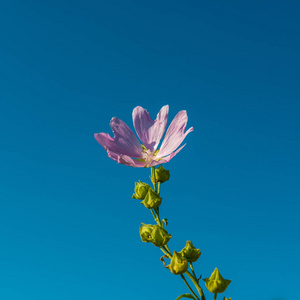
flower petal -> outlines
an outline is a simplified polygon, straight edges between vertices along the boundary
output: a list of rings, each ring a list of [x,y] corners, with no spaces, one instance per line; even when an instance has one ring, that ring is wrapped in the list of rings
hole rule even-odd
[[[180,111],[175,117],[171,123],[167,131],[157,156],[159,158],[161,158],[171,153],[178,148],[189,132],[193,131],[193,127],[189,128],[186,132],[184,132],[186,127],[187,121],[188,119],[186,111]]]
[[[119,155],[126,155],[130,157],[138,158],[142,158],[142,148],[137,138],[129,127],[121,120],[117,118],[113,118],[110,123],[110,125],[115,136],[112,138],[109,134],[105,133],[99,133],[94,135],[96,139],[106,151],[110,151]]]
[[[142,142],[144,146],[152,152],[154,152],[156,149],[165,131],[168,119],[168,115],[169,107],[168,105],[162,107],[160,111],[157,115],[156,121],[153,121],[148,111],[140,106],[138,106],[134,109],[132,114],[133,118],[133,123],[138,136]]]
[[[109,157],[114,160],[121,164],[133,167],[144,167],[148,164],[146,162],[142,162],[137,160],[135,160],[128,156],[124,155],[120,155],[116,153],[109,151],[107,151]]]
[[[167,156],[157,161],[152,161],[149,165],[148,167],[150,167],[165,163],[169,162],[175,155],[181,151],[186,144],[183,145],[183,146],[178,149],[174,152]]]

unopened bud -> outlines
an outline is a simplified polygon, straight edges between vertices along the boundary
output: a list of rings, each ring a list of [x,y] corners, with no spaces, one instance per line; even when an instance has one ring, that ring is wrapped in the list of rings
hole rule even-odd
[[[149,189],[144,199],[141,203],[142,204],[147,208],[150,209],[156,208],[160,206],[162,199],[160,196],[151,189]]]
[[[154,225],[154,228],[151,234],[151,241],[155,246],[159,247],[163,246],[167,244],[171,237],[171,236],[165,229],[158,225]]]
[[[228,286],[230,284],[231,280],[227,280],[222,277],[218,269],[216,267],[214,271],[211,275],[210,278],[203,279],[207,288],[210,292],[215,294],[224,292]]]
[[[170,176],[170,172],[168,170],[164,169],[164,168],[161,164],[155,171],[155,181],[158,182],[162,183],[169,180]]]
[[[140,225],[140,236],[143,242],[151,242],[152,238],[151,237],[152,232],[155,226],[154,225],[146,224],[142,223],[142,228]]]
[[[174,274],[177,275],[182,274],[186,272],[188,268],[188,262],[181,254],[174,251],[170,264],[166,267]]]
[[[142,200],[145,198],[147,194],[149,189],[151,189],[151,187],[147,184],[140,181],[135,183],[135,194],[133,194],[132,198]]]
[[[188,262],[193,262],[197,261],[201,254],[201,253],[200,249],[195,248],[192,243],[191,241],[187,241],[186,244],[186,245],[179,253],[185,258],[186,258]]]

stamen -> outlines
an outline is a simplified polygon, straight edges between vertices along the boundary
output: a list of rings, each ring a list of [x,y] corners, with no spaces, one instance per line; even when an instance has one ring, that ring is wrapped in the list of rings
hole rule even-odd
[[[157,153],[157,151],[153,152],[152,153],[149,149],[143,148],[143,158],[146,160],[144,161],[149,163],[153,161],[154,159],[155,161],[155,157]]]

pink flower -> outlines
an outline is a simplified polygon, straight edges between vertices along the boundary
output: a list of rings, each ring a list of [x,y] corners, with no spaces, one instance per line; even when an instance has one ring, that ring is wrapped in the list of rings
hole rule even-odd
[[[186,111],[179,111],[171,123],[166,133],[162,143],[159,149],[157,148],[164,133],[167,125],[169,105],[162,107],[155,120],[153,121],[148,111],[139,106],[135,107],[132,114],[134,127],[138,136],[142,143],[142,145],[129,127],[121,120],[115,117],[111,120],[110,125],[115,136],[112,138],[108,133],[98,133],[93,136],[107,152],[109,157],[122,164],[134,167],[150,167],[169,162],[185,145],[177,149],[183,141],[188,133],[194,130],[192,126],[184,133],[188,119]]]

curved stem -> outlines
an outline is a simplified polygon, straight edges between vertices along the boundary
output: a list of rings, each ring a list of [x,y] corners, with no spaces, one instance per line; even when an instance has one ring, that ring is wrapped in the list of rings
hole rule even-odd
[[[197,290],[199,293],[201,300],[206,300],[206,298],[205,297],[202,289],[197,281],[189,271],[186,271],[186,273],[191,280],[195,286]]]
[[[192,289],[186,280],[183,274],[180,274],[181,277],[184,281],[187,286],[191,292],[195,297],[197,300],[200,300],[198,296],[196,294]]]

